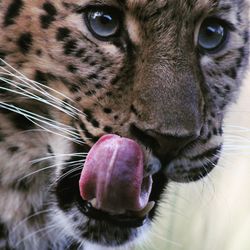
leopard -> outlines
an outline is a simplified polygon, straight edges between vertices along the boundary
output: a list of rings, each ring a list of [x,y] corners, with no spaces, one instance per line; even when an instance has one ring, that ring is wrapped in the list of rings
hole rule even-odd
[[[245,0],[50,0],[0,0],[0,203],[0,249],[48,250],[79,249],[130,249],[146,237],[157,217],[163,194],[168,192],[169,182],[186,183],[198,181],[207,176],[216,166],[223,148],[223,130],[224,118],[232,103],[237,100],[248,64],[249,50],[249,4]]]

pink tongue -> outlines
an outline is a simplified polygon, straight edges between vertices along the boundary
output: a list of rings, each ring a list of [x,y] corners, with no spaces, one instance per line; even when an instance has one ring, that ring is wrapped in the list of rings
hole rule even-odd
[[[89,201],[96,198],[96,203],[95,207],[105,211],[117,213],[124,212],[125,210],[138,211],[142,210],[147,204],[151,190],[152,182],[151,177],[143,178],[143,154],[139,145],[134,141],[126,138],[122,138],[116,135],[105,135],[91,148],[84,165],[79,182],[80,194],[83,199]]]

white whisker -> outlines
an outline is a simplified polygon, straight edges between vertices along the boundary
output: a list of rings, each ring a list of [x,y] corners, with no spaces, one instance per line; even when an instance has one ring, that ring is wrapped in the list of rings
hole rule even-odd
[[[79,163],[83,163],[84,161],[84,159],[80,159],[82,160],[67,162],[61,163],[57,163],[43,168],[39,169],[28,174],[19,179],[18,181],[20,181],[29,177],[36,174],[46,170],[55,168],[56,167],[66,165],[71,166],[72,164]]]
[[[4,79],[0,77],[0,80],[5,80],[5,82],[9,84],[22,91],[22,92],[12,89],[4,87],[0,87],[0,89],[2,89],[10,92],[13,93],[20,95],[29,99],[32,99],[48,105],[53,107],[61,111],[74,118],[75,118],[75,115],[67,111],[59,106],[52,103],[43,98],[40,97],[18,86],[17,84],[12,84],[14,83],[12,82],[17,83],[11,80]]]
[[[45,89],[49,90],[53,92],[66,99],[70,100],[70,101],[75,103],[75,101],[69,97],[58,91],[52,88],[40,83],[29,79],[24,75],[20,72],[18,71],[6,62],[0,58],[1,63],[2,62],[19,75],[14,74],[3,67],[0,67],[3,70],[7,72],[8,72],[9,75],[14,77],[20,80],[25,83],[26,83],[26,85],[33,89],[37,91],[39,90],[42,94],[54,101],[56,100],[59,103],[63,103],[66,107],[71,109],[72,112],[73,109],[76,114],[82,114],[83,112],[70,104],[60,100],[60,99],[52,95],[47,91]],[[31,85],[32,83],[33,85],[33,86]]]
[[[52,187],[58,182],[65,178],[69,175],[75,172],[77,172],[77,171],[82,169],[83,167],[82,163],[80,166],[78,163],[78,167],[75,168],[67,172],[61,176],[56,181],[51,184],[51,188]],[[76,164],[75,166],[77,166]]]
[[[47,210],[42,210],[32,214],[30,216],[26,217],[15,225],[15,227],[13,227],[13,228],[10,232],[10,234],[15,232],[16,231],[18,227],[22,226],[24,223],[33,218],[39,215],[44,214],[48,212],[53,211],[53,209],[45,209]]]
[[[85,156],[89,153],[73,153],[69,154],[60,154],[52,155],[45,157],[40,158],[30,161],[30,163],[35,164],[33,163],[38,163],[45,160],[54,159],[58,157],[79,156],[87,157]]]
[[[49,119],[44,118],[32,112],[27,111],[19,108],[13,105],[4,103],[5,102],[0,102],[0,107],[4,108],[11,111],[15,112],[24,116],[29,120],[39,127],[47,131],[52,133],[63,137],[71,141],[73,141],[79,144],[83,144],[83,141],[82,141],[80,136],[76,135],[78,134],[73,132],[67,129],[60,127],[56,124],[51,124],[53,123],[57,123]],[[36,122],[34,121],[37,121],[45,124],[49,126],[58,130],[63,131],[67,134],[71,136],[71,137],[58,133],[54,131],[49,130],[49,129],[44,127]],[[47,120],[51,121],[51,123],[49,122],[47,122]],[[41,120],[44,119],[46,120]]]
[[[18,248],[19,245],[24,241],[39,233],[46,231],[49,229],[54,229],[58,227],[56,224],[52,224],[54,225],[51,225],[41,228],[38,230],[34,232],[29,234],[21,240],[18,242],[17,241],[16,247]]]
[[[167,239],[159,234],[160,233],[153,232],[154,237],[155,237],[161,240],[166,243],[173,245],[176,247],[182,249],[180,248],[184,248],[183,247],[180,243],[170,240]]]

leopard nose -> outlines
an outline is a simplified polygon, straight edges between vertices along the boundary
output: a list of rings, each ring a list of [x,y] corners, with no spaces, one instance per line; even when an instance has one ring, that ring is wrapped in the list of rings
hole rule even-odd
[[[157,132],[159,131],[152,130],[148,130],[144,131],[140,129],[134,125],[132,125],[131,128],[131,132],[141,143],[150,148],[153,152],[155,156],[157,156],[163,165],[166,165],[178,155],[182,149],[197,138],[197,134],[193,134],[182,136],[175,135],[169,134],[164,134]]]

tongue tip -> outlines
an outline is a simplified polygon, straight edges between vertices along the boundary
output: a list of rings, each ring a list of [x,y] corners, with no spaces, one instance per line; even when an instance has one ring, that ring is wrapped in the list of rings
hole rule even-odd
[[[150,193],[152,187],[144,188],[143,169],[143,153],[139,144],[131,139],[121,137],[114,134],[109,134],[101,137],[94,145],[91,149],[86,159],[79,182],[80,195],[85,200],[89,201],[96,197],[96,199],[99,209],[108,210],[113,212],[124,210],[139,211],[143,209],[147,206]]]

